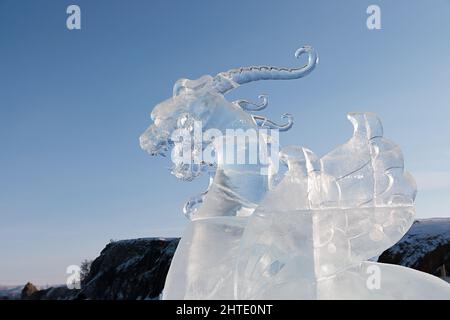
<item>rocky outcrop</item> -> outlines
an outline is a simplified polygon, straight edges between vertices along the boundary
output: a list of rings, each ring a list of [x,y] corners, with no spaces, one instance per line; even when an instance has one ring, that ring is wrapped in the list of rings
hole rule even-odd
[[[379,257],[378,261],[381,262],[401,265],[432,274],[441,277],[448,281],[450,276],[450,218],[436,218],[432,219],[416,220],[406,235],[396,244],[386,251]]]
[[[51,287],[47,289],[40,290],[34,293],[30,296],[28,300],[73,300],[78,299],[79,291],[80,290],[74,289],[69,289],[65,286],[61,286],[57,287]]]
[[[28,282],[20,291],[21,292],[17,293],[17,287],[13,287],[5,289],[0,288],[0,293],[8,293],[4,295],[0,295],[0,300],[9,300],[13,299],[30,300],[72,300],[77,299],[79,294],[79,290],[73,289],[69,289],[65,286],[52,287],[45,289],[39,289],[33,283]]]
[[[144,239],[126,240],[112,242],[105,247],[98,258],[93,261],[88,275],[84,281],[80,296],[89,299],[125,299],[129,300],[144,299],[157,299],[162,291],[167,273],[174,253],[179,241],[179,238],[142,238]]]
[[[29,281],[24,287],[21,292],[21,299],[24,300],[29,300],[32,298],[33,294],[37,293],[39,291],[37,287],[31,283]]]

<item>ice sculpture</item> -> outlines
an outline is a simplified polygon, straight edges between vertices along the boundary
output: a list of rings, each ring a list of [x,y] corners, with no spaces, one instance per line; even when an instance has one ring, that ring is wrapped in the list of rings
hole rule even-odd
[[[407,232],[413,221],[416,188],[413,177],[405,171],[400,147],[383,137],[383,130],[379,120],[373,113],[352,113],[348,116],[354,127],[352,139],[320,158],[308,149],[298,146],[286,146],[280,152],[280,161],[288,168],[284,174],[269,170],[267,174],[261,174],[261,164],[237,164],[224,161],[175,162],[171,172],[180,179],[191,180],[203,173],[210,174],[210,183],[207,191],[188,200],[183,211],[190,220],[177,249],[168,274],[163,294],[163,299],[363,299],[450,298],[450,286],[439,278],[407,268],[367,261],[395,243]],[[196,121],[202,121],[201,134],[213,129],[224,132],[228,129],[259,130],[270,128],[286,132],[293,124],[293,116],[285,114],[286,123],[279,125],[265,117],[251,114],[265,108],[269,102],[264,95],[260,104],[242,100],[228,102],[223,95],[237,86],[253,81],[297,79],[306,76],[314,69],[318,61],[317,55],[311,47],[305,46],[296,51],[295,56],[308,55],[308,64],[299,68],[282,68],[263,66],[240,68],[195,80],[181,79],[174,84],[173,97],[156,106],[151,115],[153,123],[140,137],[141,147],[153,155],[165,155],[170,149],[177,154],[183,147],[182,142],[172,139],[173,133],[181,128],[191,135],[196,135]],[[192,158],[210,148],[220,155],[223,150],[217,147],[218,138],[210,137],[191,145]],[[268,139],[257,142],[270,144],[272,140]]]

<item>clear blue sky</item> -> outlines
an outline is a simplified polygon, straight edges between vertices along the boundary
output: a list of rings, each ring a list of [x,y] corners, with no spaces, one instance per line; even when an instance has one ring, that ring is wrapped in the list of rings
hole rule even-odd
[[[296,117],[293,129],[282,136],[282,144],[294,143],[309,147],[320,156],[350,138],[352,129],[345,115],[351,111],[374,111],[383,119],[386,136],[400,144],[404,152],[407,167],[418,180],[417,217],[450,216],[450,37],[450,1],[364,1],[218,1],[196,0],[109,1],[58,0],[50,1],[0,0],[0,284],[19,284],[30,281],[40,284],[65,283],[65,268],[86,258],[94,258],[109,240],[153,236],[179,236],[187,222],[181,212],[184,200],[206,188],[206,178],[190,183],[179,181],[166,170],[167,161],[149,156],[139,148],[138,137],[150,123],[149,113],[156,104],[171,95],[173,83],[180,77],[193,78],[251,64],[297,65],[292,53],[303,44],[312,44],[320,54],[320,65],[309,77],[298,81],[256,83],[235,90],[229,98],[255,99],[259,93],[269,93],[270,105],[263,113],[276,121],[283,112],[290,112]],[[82,13],[82,31],[66,30],[66,7],[72,3],[80,5]],[[370,3],[381,6],[382,30],[369,31],[366,26],[366,9]]]

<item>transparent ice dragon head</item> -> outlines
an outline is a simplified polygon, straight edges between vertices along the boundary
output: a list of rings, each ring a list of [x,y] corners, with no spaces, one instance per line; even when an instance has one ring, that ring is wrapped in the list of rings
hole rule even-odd
[[[281,117],[287,122],[280,125],[262,116],[253,115],[249,112],[260,111],[268,105],[267,95],[260,95],[261,103],[253,103],[246,100],[240,100],[232,102],[225,99],[224,94],[245,83],[262,80],[281,80],[296,79],[306,76],[314,69],[318,61],[318,56],[311,46],[304,46],[296,51],[295,55],[296,59],[305,53],[308,57],[307,64],[299,68],[281,68],[269,66],[255,66],[232,69],[226,72],[222,72],[213,77],[208,75],[203,76],[196,80],[180,79],[174,84],[172,97],[156,105],[151,114],[152,124],[140,137],[140,146],[151,155],[165,155],[178,145],[172,137],[176,129],[188,130],[193,136],[195,122],[201,121],[201,129],[202,133],[210,129],[216,129],[224,133],[226,129],[272,128],[284,131],[289,129],[293,123],[292,115],[286,114]],[[171,173],[182,180],[192,180],[203,172],[215,167],[215,163],[201,162],[203,163],[178,163],[173,165]],[[212,141],[206,141],[192,147],[192,153],[202,152]]]

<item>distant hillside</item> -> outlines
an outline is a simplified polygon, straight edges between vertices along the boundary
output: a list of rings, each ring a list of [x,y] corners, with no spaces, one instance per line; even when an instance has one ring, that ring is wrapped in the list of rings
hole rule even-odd
[[[21,286],[8,286],[0,285],[0,300],[7,299],[16,299],[20,298],[21,290],[23,289],[23,285]]]
[[[434,218],[430,219],[416,220],[406,235],[396,244],[386,251],[379,257],[378,261],[381,262],[401,265],[429,273],[443,278],[446,277],[447,282],[450,275],[450,218]]]

